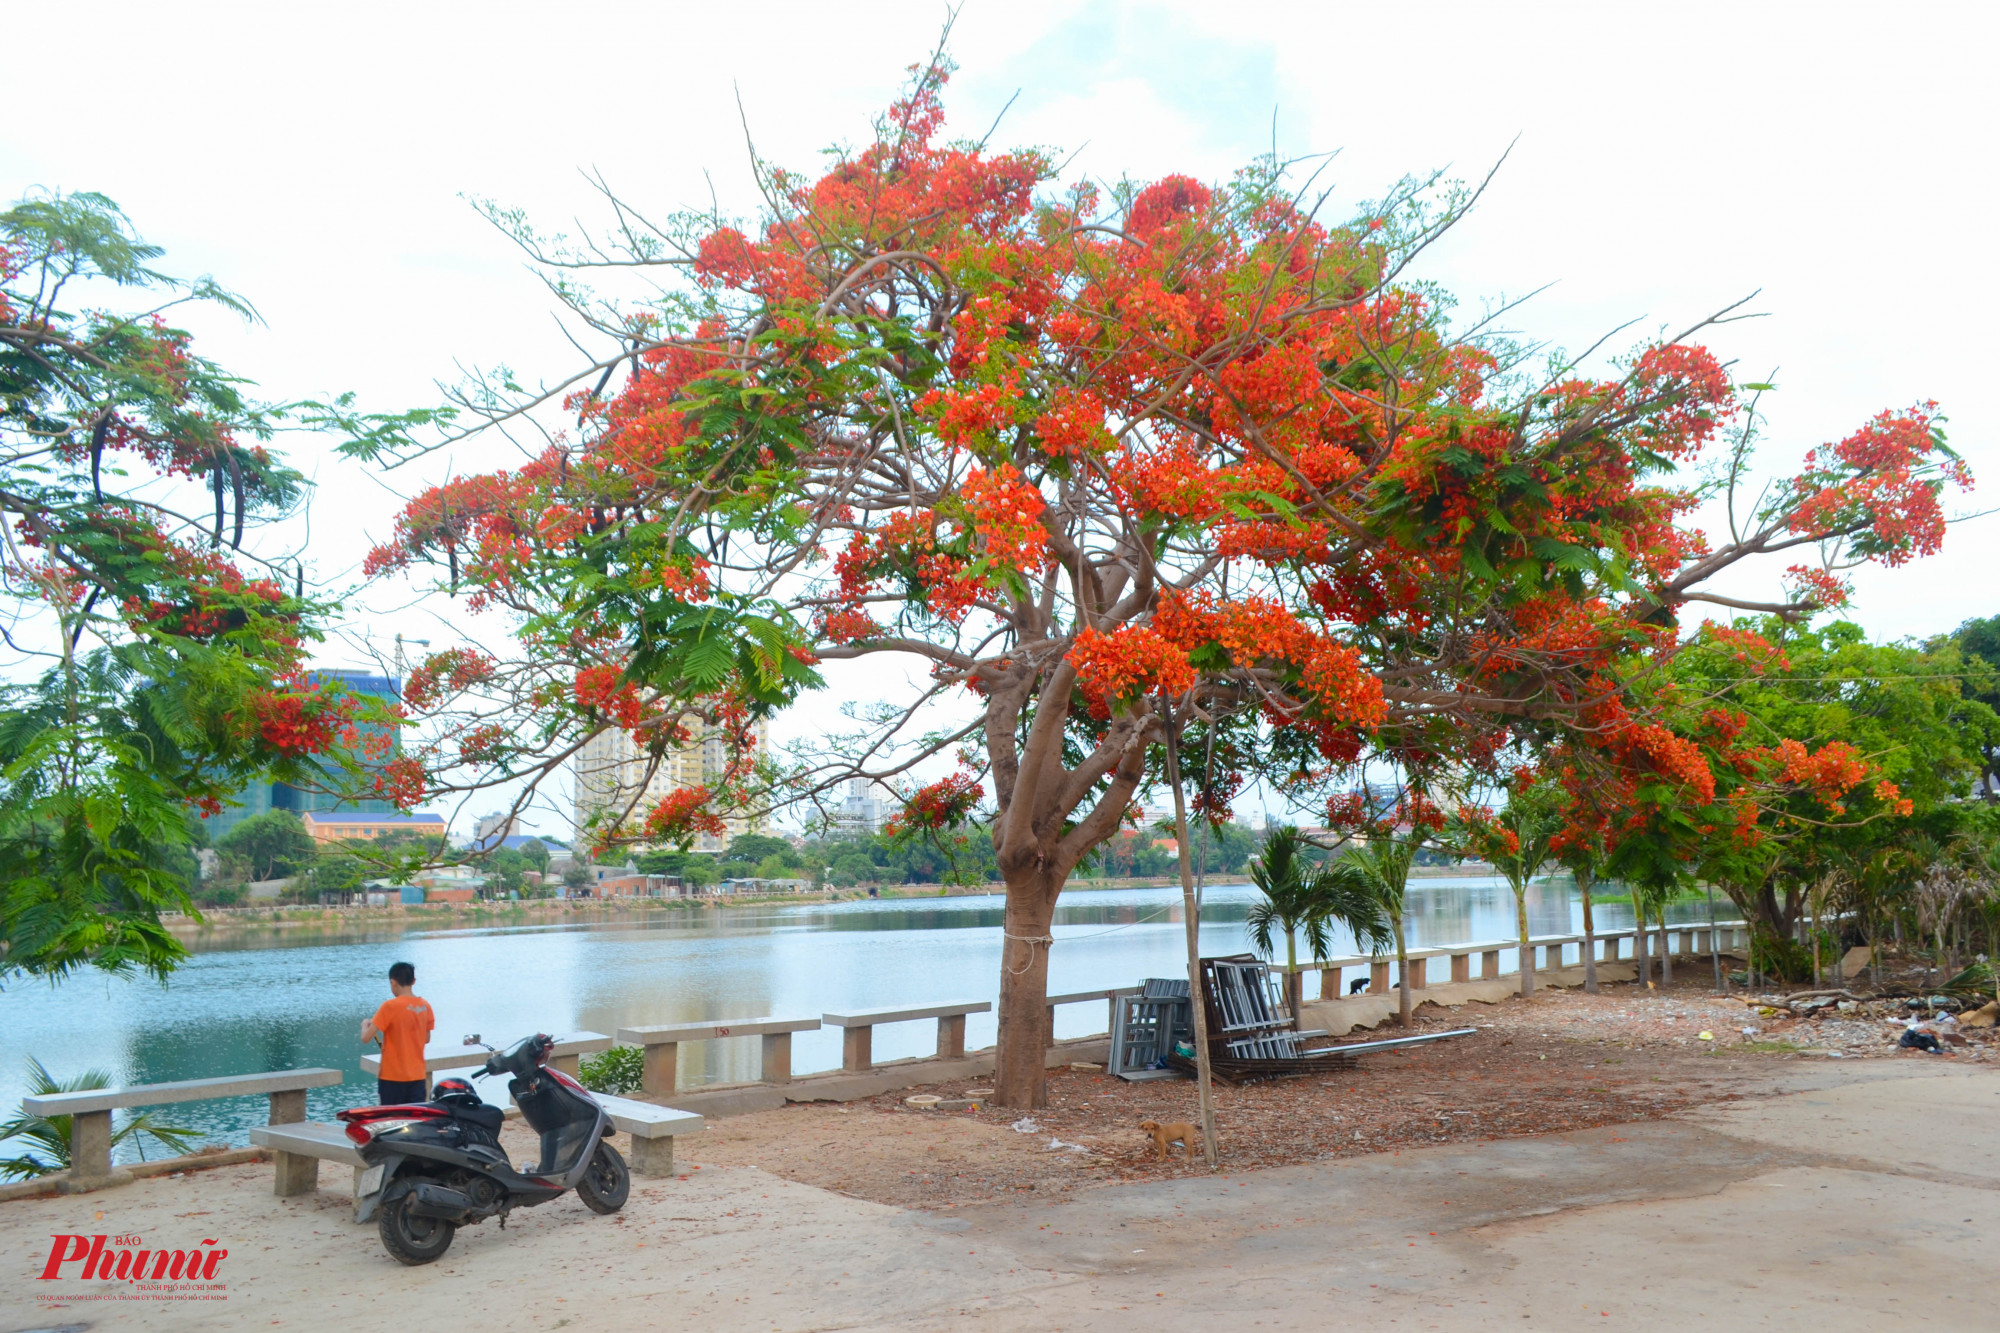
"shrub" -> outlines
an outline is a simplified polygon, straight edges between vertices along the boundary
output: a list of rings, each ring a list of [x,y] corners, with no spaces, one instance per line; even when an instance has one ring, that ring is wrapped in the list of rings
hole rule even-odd
[[[591,1091],[615,1095],[636,1091],[642,1086],[644,1056],[641,1046],[619,1045],[600,1053],[584,1057],[579,1063],[579,1081]]]

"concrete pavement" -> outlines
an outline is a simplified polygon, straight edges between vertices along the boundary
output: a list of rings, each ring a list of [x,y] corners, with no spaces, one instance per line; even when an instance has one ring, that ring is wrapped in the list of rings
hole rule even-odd
[[[2000,1075],[1903,1061],[1788,1062],[1781,1096],[1706,1108],[1681,1120],[1090,1191],[1052,1203],[982,1205],[944,1213],[909,1212],[787,1182],[754,1168],[688,1170],[686,1179],[640,1183],[622,1215],[597,1218],[572,1199],[466,1231],[442,1263],[404,1270],[385,1257],[371,1229],[351,1226],[337,1189],[300,1201],[271,1197],[269,1167],[237,1167],[87,1196],[0,1204],[0,1331],[84,1322],[103,1328],[342,1328],[459,1318],[486,1331],[567,1327],[730,1330],[1182,1330],[1377,1327],[1599,1329],[1638,1319],[1757,1329],[1986,1328],[1988,1237],[2000,1233],[2000,1151],[1984,1130],[2000,1099]],[[36,1281],[55,1233],[137,1233],[156,1246],[222,1237],[227,1301],[44,1303],[37,1296],[106,1294],[113,1285]]]

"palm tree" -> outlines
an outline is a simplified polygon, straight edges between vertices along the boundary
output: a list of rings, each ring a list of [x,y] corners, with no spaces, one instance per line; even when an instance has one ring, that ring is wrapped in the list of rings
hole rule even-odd
[[[1535,988],[1534,955],[1525,900],[1530,886],[1552,854],[1551,842],[1561,825],[1552,794],[1561,795],[1554,783],[1542,783],[1535,786],[1522,786],[1510,792],[1506,807],[1490,821],[1489,828],[1507,837],[1487,839],[1486,856],[1508,883],[1516,901],[1520,988],[1522,996],[1531,996]]]
[[[1375,897],[1357,891],[1326,867],[1313,865],[1302,856],[1298,829],[1288,826],[1273,829],[1249,875],[1264,898],[1252,907],[1246,922],[1256,950],[1268,958],[1275,954],[1274,936],[1283,936],[1286,958],[1286,991],[1288,1006],[1296,1020],[1303,1000],[1296,943],[1302,934],[1312,960],[1323,961],[1331,950],[1331,926],[1336,923],[1346,926],[1359,945],[1377,953],[1389,937],[1389,926]]]
[[[0,1160],[0,1179],[25,1179],[68,1169],[72,1164],[72,1116],[64,1115],[41,1117],[24,1113],[0,1126],[0,1139],[24,1138],[40,1151]],[[149,1111],[134,1115],[112,1135],[112,1149],[129,1138],[140,1145],[143,1158],[143,1141],[149,1137],[176,1154],[186,1153],[198,1135],[197,1131],[158,1124]],[[98,1070],[87,1071],[68,1080],[56,1080],[37,1059],[29,1057],[30,1095],[43,1096],[108,1088],[111,1084],[110,1075]]]
[[[1391,833],[1377,834],[1362,844],[1350,846],[1326,870],[1327,877],[1347,902],[1368,904],[1379,920],[1387,921],[1399,968],[1399,1026],[1409,1026],[1414,1008],[1409,980],[1404,922],[1407,881],[1418,843],[1414,831],[1410,838],[1399,838]],[[1371,952],[1380,955],[1384,943],[1378,933],[1371,946]]]

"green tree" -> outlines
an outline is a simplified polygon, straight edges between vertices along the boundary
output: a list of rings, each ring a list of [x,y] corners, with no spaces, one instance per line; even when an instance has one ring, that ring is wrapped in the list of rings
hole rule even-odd
[[[264,880],[297,874],[311,866],[317,858],[317,845],[297,815],[287,810],[271,810],[245,819],[225,834],[218,844],[218,850],[228,856],[242,858],[251,880]]]
[[[1966,620],[1949,638],[1962,655],[1967,674],[1963,683],[1963,695],[2000,715],[2000,616]],[[1990,804],[2000,802],[2000,732],[1975,724],[1969,738],[1980,755],[1983,799]]]
[[[1505,782],[1506,805],[1496,814],[1468,806],[1454,822],[1450,841],[1490,862],[1507,882],[1516,901],[1520,994],[1531,995],[1535,988],[1535,972],[1526,901],[1530,886],[1552,854],[1552,841],[1561,829],[1562,792],[1552,784],[1537,782],[1533,772],[1522,768]]]
[[[1405,928],[1407,883],[1411,866],[1421,841],[1414,829],[1407,836],[1384,830],[1370,833],[1363,842],[1343,848],[1325,871],[1339,886],[1341,892],[1353,900],[1369,902],[1388,925],[1399,972],[1399,1026],[1410,1026],[1414,1008],[1409,976]],[[1382,953],[1379,937],[1370,952]]]
[[[261,525],[299,509],[307,484],[268,444],[286,420],[374,429],[388,422],[357,417],[333,423],[319,406],[280,407],[252,400],[245,382],[194,352],[192,337],[169,318],[189,302],[253,315],[248,305],[207,278],[184,282],[155,268],[162,251],[141,241],[117,205],[97,193],[56,194],[27,198],[0,215],[0,595],[8,602],[9,646],[39,666],[39,677],[0,687],[0,975],[63,976],[82,966],[166,976],[186,952],[158,916],[194,906],[173,854],[190,846],[186,809],[213,811],[254,777],[303,781],[363,706],[332,684],[300,684],[306,651],[327,608],[305,597],[301,566],[258,559],[254,541]]]
[[[1262,857],[1249,868],[1252,881],[1264,897],[1250,909],[1245,922],[1255,947],[1267,958],[1274,956],[1276,938],[1283,938],[1286,957],[1285,982],[1288,1005],[1296,1019],[1301,1009],[1301,975],[1298,969],[1297,942],[1303,935],[1311,960],[1322,961],[1330,954],[1333,924],[1345,925],[1361,947],[1377,953],[1394,936],[1383,912],[1380,895],[1306,858],[1297,827],[1285,826],[1273,830],[1265,843]]]

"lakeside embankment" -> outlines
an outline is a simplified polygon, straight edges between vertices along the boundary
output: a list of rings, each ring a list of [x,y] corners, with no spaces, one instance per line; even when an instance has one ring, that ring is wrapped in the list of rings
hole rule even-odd
[[[545,899],[348,907],[276,904],[204,909],[200,916],[172,915],[164,919],[177,938],[189,945],[239,944],[292,935],[320,937],[401,934],[414,930],[472,930],[547,925],[574,926],[663,920],[668,913],[682,914],[728,907],[819,904],[868,900],[865,888],[801,893],[757,894],[679,898]],[[977,885],[905,885],[878,889],[877,900],[917,900],[943,897],[1002,895],[1005,885],[995,882]],[[1063,891],[1068,894],[1179,886],[1177,876],[1074,880]],[[1413,879],[1488,874],[1491,867],[1469,863],[1461,866],[1417,866]]]

